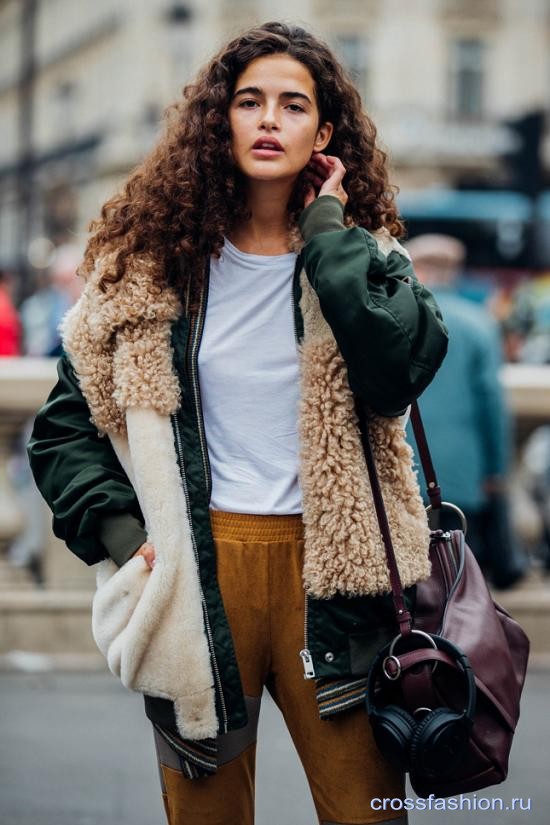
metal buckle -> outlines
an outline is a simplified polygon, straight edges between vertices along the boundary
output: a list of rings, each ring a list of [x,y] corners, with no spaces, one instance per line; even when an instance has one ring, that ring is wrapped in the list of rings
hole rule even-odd
[[[395,655],[390,655],[385,657],[382,664],[382,668],[383,672],[387,679],[392,681],[396,681],[400,677],[401,673],[401,667],[399,659]],[[394,663],[396,667],[396,671],[393,674],[387,670],[387,666],[390,661]]]
[[[425,509],[428,516],[428,522],[431,511],[436,512],[445,508],[449,509],[456,513],[459,516],[463,533],[465,537],[466,535],[468,526],[466,517],[462,510],[457,506],[450,502],[443,501],[441,504],[441,508],[434,508],[432,504],[428,504]]]
[[[394,651],[395,647],[399,640],[404,640],[402,634],[397,634],[392,641],[390,645],[388,656],[385,657],[383,666],[385,675],[389,678],[394,680],[399,677],[392,677],[387,674],[384,667],[385,664],[388,659],[396,660],[399,666],[399,675],[401,675],[401,666],[398,658],[395,656]],[[432,637],[427,633],[418,629],[411,629],[410,633],[413,634],[419,635],[425,638],[436,651],[438,649],[436,644]],[[434,673],[438,663],[437,661],[433,663],[431,672]]]

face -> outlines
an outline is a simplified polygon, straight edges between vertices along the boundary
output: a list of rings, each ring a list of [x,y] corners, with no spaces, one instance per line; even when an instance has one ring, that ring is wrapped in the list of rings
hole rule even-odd
[[[231,147],[235,163],[244,175],[253,180],[294,180],[309,161],[313,152],[323,151],[329,143],[333,128],[332,123],[319,124],[319,112],[315,99],[315,85],[309,70],[300,62],[286,54],[275,54],[258,58],[250,63],[237,79],[229,111],[229,119],[232,136]],[[254,144],[266,140],[265,148]]]

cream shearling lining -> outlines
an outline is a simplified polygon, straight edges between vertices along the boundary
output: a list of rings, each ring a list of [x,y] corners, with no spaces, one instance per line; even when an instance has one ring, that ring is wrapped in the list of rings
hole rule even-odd
[[[131,558],[120,570],[111,559],[99,563],[92,609],[92,633],[112,672],[130,689],[173,701],[178,730],[184,738],[197,739],[215,736],[218,730],[211,662],[203,620],[202,597],[184,493],[179,471],[170,416],[177,410],[180,400],[179,384],[172,367],[171,325],[181,311],[179,301],[150,260],[140,258],[120,282],[108,285],[106,294],[98,289],[99,267],[90,278],[78,303],[65,317],[62,327],[64,348],[69,355],[96,427],[110,438],[120,462],[136,492],[145,521],[148,536],[156,550],[156,564],[151,571],[141,557]],[[112,266],[112,258],[106,257],[98,266]]]
[[[186,503],[179,474],[170,419],[151,409],[129,408],[126,415],[128,436],[114,436],[113,444],[123,467],[133,481],[146,522],[148,538],[156,548],[156,563],[151,571],[142,557],[131,558],[120,570],[110,559],[100,562],[92,611],[92,627],[95,641],[107,660],[110,669],[128,688],[173,701],[178,729],[184,737],[199,739],[216,735],[218,729],[209,651],[203,625],[202,600],[186,508]]]
[[[120,570],[110,559],[99,564],[92,620],[94,636],[112,671],[131,689],[174,701],[179,732],[185,738],[197,739],[215,735],[218,730],[212,670],[203,616],[203,599],[170,418],[180,405],[180,387],[173,365],[170,329],[182,310],[177,294],[168,285],[156,262],[144,256],[134,258],[120,282],[108,285],[105,294],[98,287],[100,268],[113,266],[113,255],[104,257],[88,281],[78,304],[66,315],[62,328],[63,341],[98,430],[108,435],[139,499],[149,536],[156,549],[157,563],[151,572],[140,557],[131,559]],[[300,466],[305,534],[304,586],[309,594],[320,599],[336,595],[372,595],[390,591],[389,577],[370,490],[346,366],[304,270],[301,275],[304,338],[300,346],[301,388],[299,423],[301,447]],[[401,419],[372,416],[370,423],[374,450],[403,585],[407,586],[429,576],[429,528]],[[386,256],[393,248],[407,254],[385,229],[372,233]]]

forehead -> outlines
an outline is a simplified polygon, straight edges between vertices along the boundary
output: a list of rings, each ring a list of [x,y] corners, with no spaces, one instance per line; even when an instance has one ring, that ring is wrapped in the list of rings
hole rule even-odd
[[[266,92],[301,91],[310,95],[314,95],[314,82],[308,68],[296,59],[286,54],[275,54],[259,57],[250,62],[244,70],[238,77],[235,86],[251,85],[258,86]]]

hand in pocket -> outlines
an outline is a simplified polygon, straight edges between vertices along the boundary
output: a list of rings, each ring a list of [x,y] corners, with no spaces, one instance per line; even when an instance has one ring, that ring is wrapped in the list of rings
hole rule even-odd
[[[156,552],[154,546],[149,542],[144,542],[133,555],[132,558],[139,556],[143,556],[149,568],[151,569],[154,567],[156,560]]]

